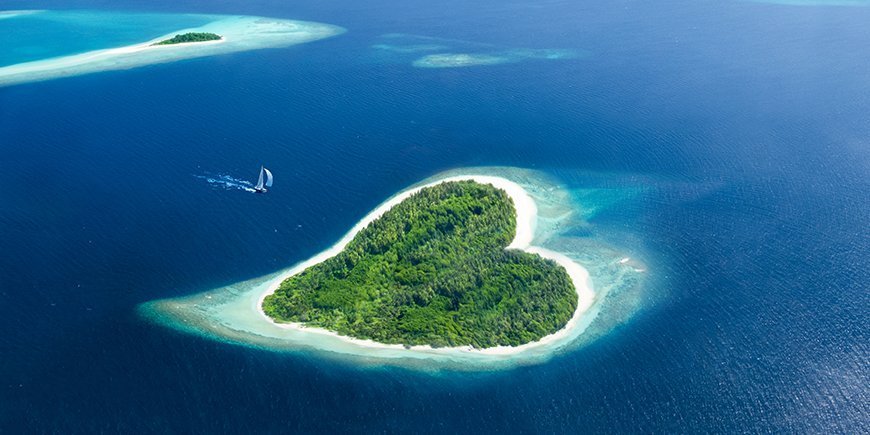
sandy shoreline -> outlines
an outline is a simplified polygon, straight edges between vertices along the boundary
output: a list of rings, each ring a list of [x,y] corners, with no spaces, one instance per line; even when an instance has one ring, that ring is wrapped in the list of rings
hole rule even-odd
[[[368,348],[402,350],[430,353],[454,353],[458,351],[478,354],[499,355],[511,355],[546,346],[567,337],[581,325],[580,318],[592,305],[595,299],[595,294],[587,270],[562,254],[531,245],[535,232],[537,221],[537,204],[521,186],[505,178],[481,175],[449,177],[409,189],[389,199],[367,215],[359,222],[335,245],[272,279],[267,286],[267,290],[256,299],[256,304],[253,308],[266,322],[283,329],[290,329],[306,333],[330,336],[352,345]],[[572,317],[562,329],[539,340],[518,346],[500,346],[482,349],[476,349],[469,346],[436,348],[426,345],[406,347],[400,344],[386,344],[344,336],[321,328],[308,327],[298,323],[276,323],[264,313],[261,307],[265,297],[275,292],[284,280],[341,252],[357,233],[397,204],[424,188],[446,182],[446,181],[470,180],[485,184],[491,184],[495,187],[505,191],[514,202],[516,213],[516,236],[506,249],[517,249],[536,254],[556,262],[564,267],[573,283],[578,296],[577,308]]]
[[[147,42],[114,48],[90,51],[84,53],[43,60],[22,63],[0,68],[0,75],[24,74],[47,71],[49,69],[46,64],[50,63],[50,69],[65,69],[113,58],[118,56],[135,54],[151,50],[183,50],[195,46],[213,45],[226,42],[227,38],[222,36],[220,40],[181,43],[168,45],[152,45],[168,38],[162,37]]]

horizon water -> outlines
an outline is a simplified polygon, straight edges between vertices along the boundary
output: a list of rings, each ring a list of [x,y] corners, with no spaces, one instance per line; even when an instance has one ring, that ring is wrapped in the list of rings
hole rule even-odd
[[[0,432],[208,432],[268,431],[583,432],[868,432],[868,423],[868,209],[870,161],[869,7],[796,5],[747,1],[699,2],[449,2],[445,4],[280,2],[124,1],[74,0],[63,8],[122,14],[165,14],[151,26],[172,26],[181,14],[236,14],[304,20],[342,26],[348,33],[292,47],[242,52],[0,88],[0,370]],[[491,372],[427,371],[354,364],[303,352],[278,352],[233,345],[168,329],[138,315],[137,306],[156,299],[182,297],[275,273],[328,248],[375,206],[400,190],[445,170],[490,166],[530,169],[558,183],[581,208],[580,219],[562,230],[574,243],[595,245],[643,261],[645,279],[599,315],[584,345],[535,364]],[[0,64],[127,44],[150,30],[133,18],[124,32],[61,44],[46,38],[17,54],[0,51]],[[273,170],[276,184],[266,196],[237,188],[255,179],[261,163]],[[53,2],[12,0],[3,9],[53,9]],[[453,54],[448,67],[419,68],[421,58]],[[0,19],[0,41],[23,42],[2,27],[37,16]]]

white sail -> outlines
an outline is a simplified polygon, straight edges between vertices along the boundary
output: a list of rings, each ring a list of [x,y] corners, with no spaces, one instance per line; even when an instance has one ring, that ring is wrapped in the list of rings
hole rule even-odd
[[[258,181],[255,187],[255,189],[260,190],[263,188],[264,181],[263,179],[264,169],[266,168],[261,167],[261,171],[260,172]]]
[[[267,169],[263,168],[264,171],[266,175],[266,179],[265,186],[270,187],[272,186],[273,182],[273,177],[271,172]],[[261,174],[261,181],[262,179],[262,172]]]

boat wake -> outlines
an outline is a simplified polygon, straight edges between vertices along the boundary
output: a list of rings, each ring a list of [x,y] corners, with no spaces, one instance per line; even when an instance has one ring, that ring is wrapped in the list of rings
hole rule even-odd
[[[235,178],[229,175],[219,174],[212,174],[206,173],[202,175],[194,175],[195,178],[201,179],[216,187],[222,188],[226,190],[232,190],[236,189],[254,193],[255,191],[252,184],[248,181]]]

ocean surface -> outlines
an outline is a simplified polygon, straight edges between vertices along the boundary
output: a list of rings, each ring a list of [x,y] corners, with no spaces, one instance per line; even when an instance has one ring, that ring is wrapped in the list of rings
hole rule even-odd
[[[63,8],[118,12],[237,14],[320,21],[349,29],[341,36],[288,48],[259,50],[0,88],[0,433],[165,432],[398,432],[691,433],[695,432],[870,433],[870,287],[870,7],[728,1],[453,1],[444,2],[71,0]],[[514,166],[549,173],[589,208],[588,225],[571,230],[576,236],[609,240],[615,250],[644,260],[646,279],[630,295],[636,304],[627,319],[616,305],[599,316],[622,319],[588,344],[541,364],[491,372],[435,372],[359,366],[306,354],[256,350],[180,333],[139,317],[136,306],[153,299],[183,296],[278,271],[329,247],[372,208],[397,191],[443,170],[476,166]],[[48,38],[36,28],[36,15],[0,20],[0,65],[140,41],[169,32],[183,17],[154,19],[155,35],[133,18],[119,33],[90,32],[80,41],[55,23]],[[478,56],[491,65],[419,69],[414,61],[440,52]],[[265,196],[237,188],[255,179],[261,163],[275,173],[275,187]],[[2,9],[52,9],[58,2],[11,0]]]

